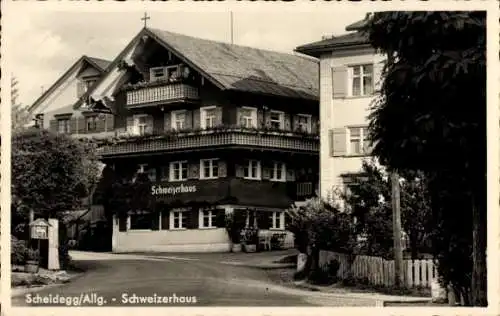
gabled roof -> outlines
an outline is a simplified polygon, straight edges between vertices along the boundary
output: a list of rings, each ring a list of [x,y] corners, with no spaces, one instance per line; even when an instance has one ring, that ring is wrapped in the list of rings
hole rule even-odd
[[[28,112],[33,113],[39,105],[51,94],[60,86],[64,83],[67,78],[76,70],[80,68],[85,62],[96,68],[99,72],[103,73],[110,64],[110,61],[98,58],[83,55],[48,89],[28,108]]]
[[[315,42],[297,47],[295,51],[311,56],[318,58],[322,53],[331,51],[335,49],[345,49],[352,48],[358,46],[368,46],[370,45],[368,37],[365,33],[361,32],[353,32],[355,33],[350,33],[339,36],[335,36]]]
[[[145,28],[134,38],[133,42],[139,40],[145,35],[149,36],[157,41],[161,45],[170,51],[218,87],[224,90],[232,90],[301,99],[318,100],[319,94],[319,85],[318,81],[319,65],[317,60],[309,57],[260,49],[203,39],[151,28]],[[132,42],[113,62],[107,71],[111,72],[132,47]],[[104,79],[103,77],[93,88],[97,88]],[[94,89],[91,89],[83,99],[92,94]]]

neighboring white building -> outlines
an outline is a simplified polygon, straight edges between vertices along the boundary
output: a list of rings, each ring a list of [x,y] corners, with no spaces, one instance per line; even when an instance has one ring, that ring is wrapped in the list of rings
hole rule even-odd
[[[362,161],[370,156],[370,145],[366,138],[369,109],[375,97],[374,93],[378,90],[384,64],[385,57],[377,53],[368,42],[367,37],[356,30],[363,22],[359,21],[347,27],[345,31],[354,31],[340,36],[324,37],[323,40],[298,47],[295,51],[320,59],[320,193],[322,197],[326,197],[335,189],[345,190],[354,176],[361,171]]]

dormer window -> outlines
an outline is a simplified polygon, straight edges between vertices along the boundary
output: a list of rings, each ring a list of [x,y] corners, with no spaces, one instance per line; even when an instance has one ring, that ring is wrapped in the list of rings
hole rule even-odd
[[[77,97],[79,98],[82,96],[96,83],[97,79],[93,78],[88,78],[90,79],[81,79],[77,84]]]

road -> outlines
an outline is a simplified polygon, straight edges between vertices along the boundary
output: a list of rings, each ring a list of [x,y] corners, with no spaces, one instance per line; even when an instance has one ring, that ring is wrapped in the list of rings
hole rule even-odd
[[[374,302],[364,302],[340,298],[336,300],[316,293],[292,289],[276,284],[276,280],[272,280],[268,271],[261,269],[224,263],[219,257],[201,255],[199,259],[190,255],[186,256],[153,258],[115,258],[111,260],[99,258],[92,260],[77,261],[77,264],[87,269],[85,274],[64,285],[47,288],[31,294],[32,300],[35,296],[53,300],[58,295],[64,297],[79,297],[83,294],[87,294],[85,303],[80,306],[95,306],[102,302],[97,299],[99,297],[106,301],[105,306],[145,306],[149,305],[160,306],[241,306],[350,306],[369,305],[373,306]],[[59,304],[28,304],[26,295],[11,298],[13,306],[55,306]],[[132,304],[129,299],[134,295],[148,297],[155,301],[136,305]],[[126,303],[123,295],[129,295]],[[184,303],[190,300],[195,303]]]

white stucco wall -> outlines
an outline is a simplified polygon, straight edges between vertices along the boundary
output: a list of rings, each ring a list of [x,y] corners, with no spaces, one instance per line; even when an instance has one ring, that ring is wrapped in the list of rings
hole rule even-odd
[[[383,56],[374,53],[369,51],[352,51],[350,52],[336,55],[332,53],[321,56],[320,61],[320,162],[320,193],[322,197],[326,197],[331,192],[333,188],[342,188],[342,180],[341,175],[345,173],[356,172],[361,170],[362,160],[371,157],[331,157],[330,153],[329,130],[343,127],[351,125],[368,125],[368,120],[369,108],[374,97],[351,97],[347,96],[341,99],[333,98],[333,82],[332,67],[374,63],[379,63],[384,60]],[[376,83],[381,79],[374,78]]]

